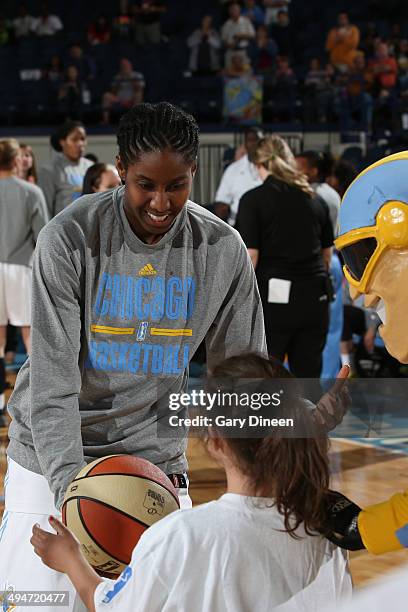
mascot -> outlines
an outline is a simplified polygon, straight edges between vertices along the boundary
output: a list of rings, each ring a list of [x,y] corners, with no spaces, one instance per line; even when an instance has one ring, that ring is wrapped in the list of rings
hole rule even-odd
[[[343,271],[349,283],[352,300],[364,293],[366,307],[375,308],[382,321],[379,332],[390,354],[403,363],[408,364],[408,150],[387,157],[371,165],[356,178],[344,195],[339,216],[339,232],[335,244],[344,262]],[[333,505],[333,525],[337,536],[336,543],[345,548],[356,549],[360,540],[371,553],[379,554],[408,547],[408,490],[394,495],[387,501],[360,510],[355,504],[339,503]]]

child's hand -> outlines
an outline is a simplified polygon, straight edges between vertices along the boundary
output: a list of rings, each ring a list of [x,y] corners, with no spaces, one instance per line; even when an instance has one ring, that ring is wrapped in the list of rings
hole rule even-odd
[[[43,530],[37,525],[33,525],[32,536],[30,540],[36,554],[41,557],[44,564],[53,569],[63,573],[69,573],[71,567],[82,559],[82,555],[79,542],[69,529],[62,524],[59,520],[54,517],[49,517],[49,523],[57,533],[53,534]]]
[[[351,399],[347,387],[347,380],[350,370],[349,366],[345,365],[340,370],[333,386],[319,401],[314,412],[314,416],[317,423],[324,428],[327,433],[341,423],[351,404]]]

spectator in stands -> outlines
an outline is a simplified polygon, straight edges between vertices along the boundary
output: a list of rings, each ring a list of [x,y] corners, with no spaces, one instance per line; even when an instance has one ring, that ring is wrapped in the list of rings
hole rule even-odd
[[[359,47],[365,54],[367,61],[374,57],[374,50],[378,40],[380,38],[378,34],[377,28],[377,24],[374,22],[369,22],[365,24],[364,33],[359,43]]]
[[[257,28],[255,40],[251,44],[249,50],[251,61],[255,74],[270,75],[274,73],[276,63],[276,59],[278,52],[278,48],[274,40],[269,37],[267,28],[265,25],[261,25]]]
[[[103,95],[102,103],[103,113],[103,123],[109,124],[112,110],[120,112],[142,102],[144,94],[145,82],[143,74],[140,72],[134,71],[131,62],[125,58],[121,58],[119,65],[119,71],[112,82],[111,89]]]
[[[393,23],[391,30],[391,34],[388,41],[390,51],[391,55],[396,56],[399,48],[402,37],[401,31],[401,27],[400,23]]]
[[[398,67],[398,77],[401,88],[401,91],[405,92],[408,88],[408,39],[402,39],[397,50],[396,56]]]
[[[371,71],[366,68],[364,53],[359,52],[354,59],[353,66],[345,78],[345,85],[342,96],[340,98],[340,121],[341,129],[349,130],[355,127],[370,131],[372,126],[373,106],[373,100],[370,91],[372,83]]]
[[[0,46],[4,46],[8,44],[10,41],[10,33],[7,21],[6,20],[3,16],[0,16]]]
[[[234,53],[231,57],[230,63],[223,71],[223,75],[229,78],[235,78],[244,77],[250,75],[252,71],[249,61],[243,57],[241,53]]]
[[[229,165],[226,169],[222,177],[215,196],[214,213],[222,218],[227,218],[230,224],[234,225],[238,208],[239,201],[242,195],[247,191],[261,184],[260,178],[255,166],[252,162],[251,159],[256,149],[257,144],[262,134],[256,127],[246,128],[244,141],[245,147],[245,154],[237,161]],[[227,207],[229,207],[229,213],[226,214]]]
[[[89,44],[93,46],[97,45],[106,44],[111,41],[112,29],[110,23],[105,15],[101,15],[92,23],[91,23],[88,29],[87,36]]]
[[[119,186],[122,184],[116,167],[110,164],[100,163],[96,163],[89,167],[85,175],[83,185],[83,195],[99,192],[104,192]]]
[[[360,33],[357,26],[350,24],[348,14],[342,11],[338,16],[337,26],[331,29],[327,37],[326,48],[330,55],[330,60],[333,65],[341,71],[345,71],[352,67],[354,59],[355,59],[360,38]]]
[[[242,8],[241,14],[249,19],[255,29],[259,26],[265,24],[265,13],[262,7],[257,4],[255,0],[245,0],[243,10]]]
[[[31,264],[35,243],[39,233],[48,220],[44,196],[39,188],[16,177],[20,147],[15,139],[0,141],[0,228],[1,232],[0,249],[0,411],[4,408],[5,373],[4,354],[6,343],[6,332],[8,323],[22,328],[22,334],[27,353],[30,353],[31,297]],[[0,413],[3,426],[5,415]]]
[[[87,80],[92,79],[96,76],[97,70],[96,65],[94,59],[90,56],[84,53],[82,48],[79,44],[75,43],[70,46],[69,49],[66,64],[71,66],[75,66],[78,72],[79,78],[82,80]]]
[[[161,15],[167,10],[164,4],[155,0],[140,0],[137,4],[132,7],[134,18],[134,37],[137,44],[142,46],[146,44],[156,44],[160,43],[161,37]]]
[[[238,52],[247,60],[247,51],[250,40],[255,37],[255,30],[251,22],[248,18],[241,15],[241,8],[239,2],[232,2],[229,7],[229,18],[222,27],[221,34],[222,40],[226,48],[225,61],[225,65],[227,68],[230,63],[232,55]]]
[[[303,100],[303,105],[305,120],[311,122],[311,121],[326,122],[328,117],[331,103],[333,99],[333,86],[335,71],[330,63],[324,69],[321,65],[319,58],[311,58],[310,63],[309,70],[306,75],[304,83],[305,86]]]
[[[84,158],[84,154],[87,142],[85,128],[81,122],[68,120],[51,136],[51,143],[56,153],[51,162],[40,169],[38,183],[44,193],[50,217],[53,217],[81,196],[84,176],[92,162]]]
[[[22,143],[20,145],[20,151],[18,169],[18,177],[26,181],[31,183],[36,184],[38,179],[37,172],[36,163],[32,147],[26,144]]]
[[[265,8],[265,21],[266,25],[270,25],[276,23],[279,17],[279,13],[283,12],[288,14],[289,5],[291,0],[263,0],[263,4]]]
[[[133,27],[133,18],[131,15],[131,13],[128,0],[120,0],[119,7],[119,11],[118,15],[114,18],[113,23],[113,31],[114,37],[123,40],[128,40],[130,39]]]
[[[289,13],[284,10],[279,10],[276,23],[273,23],[270,28],[270,34],[271,36],[278,46],[279,54],[292,58],[294,45],[294,38],[295,34],[290,21]]]
[[[52,55],[49,63],[44,72],[44,78],[48,79],[51,83],[58,84],[63,80],[64,76],[64,72],[62,58],[58,55]]]
[[[333,232],[327,205],[312,190],[305,175],[298,171],[295,158],[286,142],[276,134],[259,141],[254,157],[263,184],[245,194],[240,200],[237,218],[237,227],[246,245],[255,269],[264,313],[266,335],[269,354],[283,362],[287,354],[291,372],[298,377],[320,378],[322,364],[322,352],[325,344],[328,327],[328,301],[327,274],[330,264],[333,239]]]
[[[81,80],[76,66],[71,65],[67,67],[65,81],[60,86],[58,92],[58,106],[59,110],[63,115],[77,118],[81,117],[83,100],[83,84]]]
[[[369,62],[368,66],[374,77],[374,85],[381,96],[381,92],[389,92],[395,88],[397,82],[398,66],[396,59],[390,56],[389,49],[387,43],[380,43],[377,48],[375,58]]]
[[[28,12],[27,8],[25,4],[21,4],[18,9],[18,17],[15,18],[12,23],[13,23],[14,35],[17,41],[28,37],[31,33],[34,19]]]
[[[286,56],[278,56],[275,82],[273,94],[274,110],[277,120],[284,121],[293,121],[295,112],[296,94],[296,90],[297,80],[294,72],[290,65],[290,59]]]
[[[380,37],[378,35],[377,26],[375,22],[367,22],[365,29],[365,34],[360,44],[360,48],[364,51],[365,57],[369,60],[374,57],[375,52],[375,48]]]
[[[213,19],[211,15],[206,15],[202,18],[201,27],[193,32],[187,40],[187,44],[190,49],[189,67],[193,74],[200,76],[208,76],[213,74],[220,69],[220,63],[219,54],[221,46],[221,41],[219,33],[213,26]]]
[[[57,15],[51,14],[49,10],[48,3],[43,2],[41,6],[41,14],[39,18],[35,18],[33,22],[32,29],[34,33],[38,36],[42,36],[46,37],[55,35],[63,29],[63,25],[60,19]]]

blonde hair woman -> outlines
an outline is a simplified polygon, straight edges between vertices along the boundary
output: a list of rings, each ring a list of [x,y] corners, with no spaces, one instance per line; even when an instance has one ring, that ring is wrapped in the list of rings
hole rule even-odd
[[[240,201],[236,226],[243,238],[255,268],[264,310],[265,324],[269,353],[282,361],[287,355],[291,371],[298,377],[319,378],[328,324],[328,309],[329,297],[327,272],[330,262],[333,234],[327,205],[312,190],[305,175],[298,170],[295,159],[287,143],[276,134],[259,141],[253,160],[263,181],[262,185],[244,194]]]

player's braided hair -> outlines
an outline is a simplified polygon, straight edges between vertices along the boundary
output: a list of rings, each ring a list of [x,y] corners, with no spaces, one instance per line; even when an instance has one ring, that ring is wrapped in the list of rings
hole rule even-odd
[[[145,103],[137,105],[123,115],[120,121],[117,136],[120,157],[125,168],[139,160],[141,154],[168,149],[182,155],[186,163],[193,163],[197,157],[199,128],[194,118],[189,114],[167,102],[161,102],[156,104]]]

